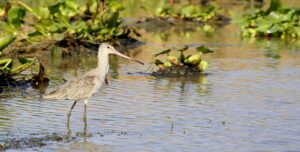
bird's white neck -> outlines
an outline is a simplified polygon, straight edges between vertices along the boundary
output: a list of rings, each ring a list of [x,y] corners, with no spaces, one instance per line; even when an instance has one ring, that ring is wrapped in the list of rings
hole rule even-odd
[[[100,50],[99,49],[98,56],[98,60],[97,71],[100,77],[105,76],[106,76],[107,72],[108,74],[109,66],[109,54],[107,52]]]

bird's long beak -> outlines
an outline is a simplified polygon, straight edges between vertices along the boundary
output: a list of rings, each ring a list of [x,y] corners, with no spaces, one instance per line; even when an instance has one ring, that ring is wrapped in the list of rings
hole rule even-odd
[[[138,60],[127,56],[115,50],[113,50],[112,54],[114,54],[129,60],[131,60],[141,64],[144,65],[144,63]]]

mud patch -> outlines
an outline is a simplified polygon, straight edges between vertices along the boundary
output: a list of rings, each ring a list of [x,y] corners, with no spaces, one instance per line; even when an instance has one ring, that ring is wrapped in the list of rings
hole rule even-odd
[[[110,131],[95,132],[97,133],[78,132],[74,133],[68,132],[65,134],[60,133],[44,134],[31,134],[27,137],[8,137],[5,139],[0,139],[0,151],[2,151],[12,149],[18,149],[33,148],[37,148],[45,146],[54,142],[63,143],[73,142],[92,137],[102,137],[111,135],[120,136],[125,136],[136,135],[140,136],[141,134],[137,132],[124,131],[112,130],[108,130]]]

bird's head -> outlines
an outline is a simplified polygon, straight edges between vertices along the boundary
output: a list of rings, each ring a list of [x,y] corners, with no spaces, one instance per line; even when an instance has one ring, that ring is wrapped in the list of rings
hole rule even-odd
[[[102,43],[99,48],[99,51],[105,51],[105,53],[110,54],[112,54],[117,55],[126,59],[131,60],[144,65],[144,63],[138,60],[127,56],[119,52],[114,48],[112,44],[106,43]]]

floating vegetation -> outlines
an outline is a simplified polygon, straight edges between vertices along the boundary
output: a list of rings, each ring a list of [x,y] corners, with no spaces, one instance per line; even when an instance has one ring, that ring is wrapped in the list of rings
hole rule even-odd
[[[205,46],[201,46],[196,48],[197,53],[195,54],[185,56],[184,52],[189,49],[187,46],[180,49],[176,50],[169,49],[165,50],[164,50],[154,55],[155,59],[154,64],[158,67],[157,71],[152,72],[152,75],[157,76],[184,76],[193,75],[201,73],[207,69],[208,67],[208,63],[204,60],[202,59],[202,55],[205,54],[212,53],[213,51]],[[173,51],[178,51],[180,52],[180,56],[174,56],[169,54]],[[162,61],[157,58],[162,55],[166,55],[165,60],[166,61]]]
[[[20,65],[16,67],[13,67],[13,66],[16,61],[15,61],[12,59],[11,58],[3,59],[0,60],[0,76],[1,80],[5,79],[6,78],[10,78],[17,75],[23,71],[30,68],[35,62],[37,60],[34,58],[26,58],[20,57],[18,61],[19,61]]]
[[[62,0],[46,7],[32,8],[26,4],[20,1],[16,3],[7,3],[5,7],[0,9],[0,14],[1,18],[0,25],[0,29],[5,32],[5,36],[0,39],[0,50],[2,50],[12,43],[14,40],[18,40],[18,42],[37,43],[43,42],[47,40],[64,41],[71,41],[77,43],[92,43],[106,41],[116,39],[120,37],[127,37],[131,33],[131,29],[126,27],[121,27],[121,21],[118,13],[123,9],[122,4],[111,1],[107,2],[105,7],[97,0],[89,0],[82,4],[78,4],[76,0]],[[25,16],[29,16],[34,19],[24,19]],[[60,42],[55,44],[61,44]]]
[[[49,79],[45,76],[45,70],[43,66],[39,60],[39,65],[40,69],[38,74],[34,74],[31,72],[30,74],[20,75],[23,71],[31,69],[35,64],[36,64],[37,60],[36,58],[31,58],[19,57],[17,61],[11,58],[1,59],[0,60],[0,93],[3,88],[4,88],[8,86],[12,83],[18,83],[18,81],[24,82],[22,81],[30,82],[33,87],[38,89],[43,92],[48,84]]]
[[[242,35],[244,37],[280,37],[284,39],[288,37],[295,38],[300,36],[300,8],[283,8],[280,0],[271,0],[269,8],[266,10],[256,10],[254,13],[246,15],[244,20],[243,18],[241,23]]]
[[[4,6],[0,7],[0,28],[1,32],[0,43],[0,55],[2,58],[0,61],[0,74],[1,80],[11,80],[11,78],[30,68],[35,63],[34,59],[29,62],[23,62],[19,60],[20,65],[12,69],[13,63],[17,63],[17,59],[6,56],[17,56],[23,53],[29,53],[33,51],[42,50],[54,45],[65,47],[75,47],[79,45],[86,46],[91,46],[88,44],[100,44],[97,42],[110,41],[120,38],[128,38],[131,31],[131,29],[126,27],[121,27],[121,21],[118,13],[123,9],[122,5],[113,1],[109,1],[105,4],[97,0],[89,0],[80,4],[75,0],[61,0],[53,4],[45,7],[32,8],[27,4],[20,1],[12,2],[7,2]],[[45,80],[40,76],[32,78],[33,81]]]
[[[223,25],[229,23],[229,18],[226,17],[217,13],[217,7],[213,5],[210,4],[206,5],[194,5],[190,4],[186,5],[180,5],[165,3],[161,3],[163,4],[159,7],[153,12],[152,11],[153,18],[149,18],[145,21],[157,20],[161,20],[166,21],[171,24],[175,24],[176,25],[177,23],[182,24],[181,22],[192,22],[197,23],[202,25],[206,25],[206,23],[211,22],[214,24],[219,25]]]
[[[154,16],[162,18],[169,18],[174,17],[172,18],[187,20],[204,21],[204,22],[209,20],[213,18],[216,14],[216,7],[212,5],[202,7],[198,5],[188,5],[177,8],[173,5],[165,5],[161,7],[159,7],[157,8],[154,14]]]

